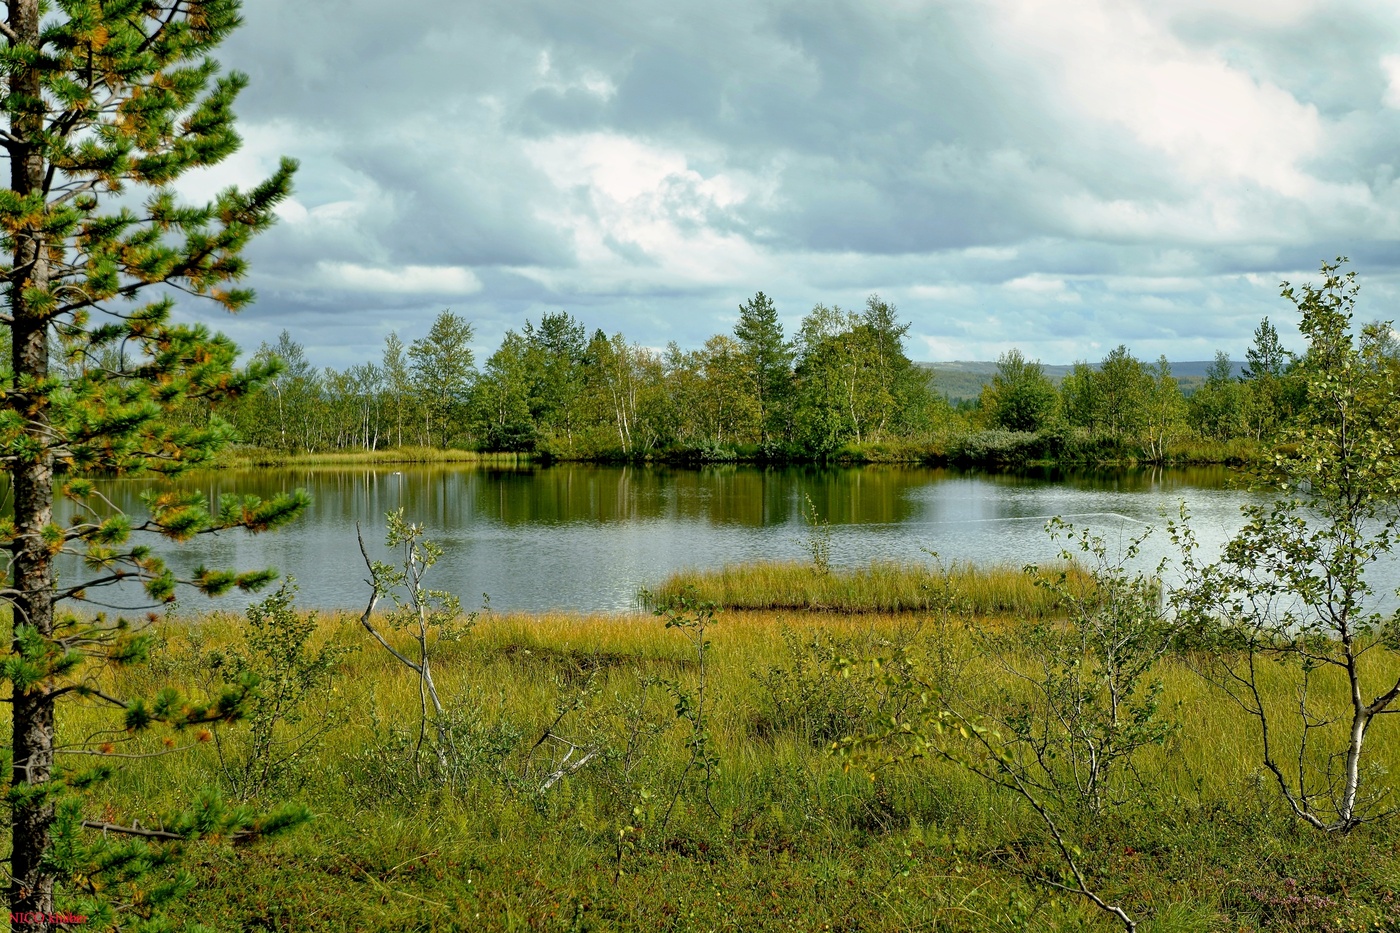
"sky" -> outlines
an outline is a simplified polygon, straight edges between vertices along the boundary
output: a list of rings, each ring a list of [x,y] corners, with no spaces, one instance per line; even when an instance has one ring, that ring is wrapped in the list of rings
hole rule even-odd
[[[249,352],[286,328],[315,364],[342,367],[378,359],[389,332],[411,343],[447,308],[473,322],[479,364],[510,330],[556,310],[645,346],[693,348],[734,326],[740,304],[761,290],[774,300],[789,334],[816,303],[859,309],[876,292],[911,325],[905,349],[914,360],[992,359],[1013,346],[1050,364],[1097,359],[1122,342],[1142,359],[1207,360],[1220,348],[1239,360],[1266,314],[1296,348],[1296,312],[1278,296],[1280,281],[1315,281],[1320,260],[1347,255],[1362,284],[1359,319],[1400,318],[1400,5],[1391,0],[879,0],[548,0],[340,0],[314,3],[244,0],[245,25],[220,48],[221,64],[251,76],[237,108],[244,147],[226,162],[182,181],[192,199],[266,178],[282,155],[300,160],[295,196],[279,209],[280,222],[248,248],[256,306],[215,323]],[[180,313],[209,319],[214,310],[190,304]]]

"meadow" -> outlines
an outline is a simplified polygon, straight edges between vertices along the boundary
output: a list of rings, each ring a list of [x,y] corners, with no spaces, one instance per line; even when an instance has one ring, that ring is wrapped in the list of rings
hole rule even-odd
[[[952,597],[899,612],[859,603],[870,579],[896,591],[897,568],[874,568],[835,579],[802,565],[756,569],[773,591],[750,579],[745,603],[791,603],[794,574],[818,582],[821,609],[690,611],[665,616],[483,615],[459,637],[432,643],[436,684],[447,710],[442,741],[421,748],[419,679],[371,641],[354,613],[272,617],[283,638],[277,676],[242,615],[163,620],[153,663],[113,674],[112,689],[140,694],[175,682],[197,694],[217,690],[235,670],[264,670],[266,704],[250,723],[140,735],[113,732],[114,777],[93,789],[90,810],[115,823],[152,827],[209,788],[257,810],[302,801],[315,818],[284,836],[249,844],[213,839],[184,843],[184,864],[199,880],[171,919],[244,930],[1111,930],[1122,925],[1065,885],[1072,880],[1046,825],[1024,799],[995,786],[952,756],[918,755],[883,723],[919,723],[934,701],[999,715],[1025,707],[1041,659],[1030,632],[1056,628],[1063,606],[1010,571],[957,568],[933,584]],[[1150,675],[1161,683],[1156,715],[1170,726],[1134,752],[1111,804],[1087,812],[1061,800],[1061,824],[1090,886],[1149,930],[1400,930],[1400,832],[1384,819],[1345,833],[1323,834],[1292,817],[1261,766],[1258,732],[1250,718],[1198,676],[1199,659],[1185,648],[1165,654]],[[1370,738],[1374,775],[1384,786],[1400,768],[1396,724],[1385,720]],[[89,739],[112,721],[95,706],[68,714],[61,740]],[[1266,700],[1290,703],[1293,680],[1282,667],[1265,681]],[[833,748],[861,734],[884,736],[844,755]],[[1339,690],[1341,683],[1314,679],[1313,691]],[[392,642],[407,653],[413,644],[400,633]]]

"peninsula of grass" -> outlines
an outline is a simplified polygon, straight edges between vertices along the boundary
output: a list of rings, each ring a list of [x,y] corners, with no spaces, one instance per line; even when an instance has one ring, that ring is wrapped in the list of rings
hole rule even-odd
[[[971,617],[1007,615],[1025,618],[1043,618],[1061,610],[1059,598],[1020,568],[1003,565],[949,564],[877,561],[861,567],[823,567],[800,561],[771,561],[729,565],[713,570],[685,570],[669,576],[655,591],[643,595],[648,606],[671,600],[684,593],[727,610],[787,610],[820,611],[849,614],[918,612],[953,603],[961,614]],[[1078,567],[1043,567],[1041,579],[1066,571],[1082,584],[1087,577]]]
[[[248,726],[117,738],[115,752],[159,757],[114,759],[114,777],[92,789],[88,809],[113,823],[151,827],[211,786],[257,810],[300,801],[316,815],[310,825],[263,843],[233,846],[215,840],[186,844],[183,863],[199,881],[172,919],[228,930],[583,930],[1106,931],[1122,928],[1084,899],[1055,888],[1063,865],[1031,808],[951,763],[925,758],[888,764],[873,780],[832,753],[832,744],[912,711],[877,668],[840,659],[911,659],[983,704],[1017,695],[1036,660],[1014,634],[1021,629],[969,570],[940,584],[984,600],[977,615],[941,612],[722,612],[705,631],[704,670],[690,640],[655,616],[486,615],[464,638],[435,645],[437,686],[448,709],[449,757],[443,768],[426,752],[416,757],[421,697],[414,675],[372,642],[352,614],[320,614],[310,649],[335,648],[330,684],[304,692],[275,731],[277,765],[262,775],[248,759]],[[1379,821],[1346,834],[1320,834],[1293,818],[1260,771],[1258,735],[1247,716],[1193,674],[1189,657],[1168,657],[1161,663],[1161,709],[1178,724],[1167,741],[1140,754],[1141,794],[1072,839],[1099,892],[1130,911],[1146,932],[1400,930],[1400,823]],[[247,656],[246,623],[239,615],[165,621],[153,663],[124,671],[104,687],[132,696],[174,684],[199,695],[218,689],[234,657]],[[678,713],[678,696],[694,699],[704,676],[707,773],[695,766],[696,733]],[[1400,737],[1390,721],[1378,723],[1370,741],[1377,773],[1400,773]],[[93,706],[68,710],[61,739],[75,743],[113,725],[111,715]],[[1282,697],[1293,687],[1282,674],[1265,686]],[[783,566],[763,573],[797,576],[801,568]],[[1338,688],[1319,673],[1312,690]]]

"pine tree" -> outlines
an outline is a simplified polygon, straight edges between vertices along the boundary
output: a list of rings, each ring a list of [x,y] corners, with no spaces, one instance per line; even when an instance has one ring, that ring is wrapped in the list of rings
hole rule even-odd
[[[186,292],[236,312],[254,297],[236,284],[246,270],[241,248],[273,221],[273,207],[288,194],[295,165],[286,159],[270,179],[246,192],[230,188],[203,206],[178,204],[170,186],[183,172],[216,164],[239,147],[231,106],[247,77],[222,73],[208,54],[239,24],[239,0],[9,0],[0,33],[5,124],[0,137],[10,162],[10,185],[0,193],[0,243],[4,250],[5,305],[0,317],[11,338],[11,367],[0,382],[0,449],[12,489],[12,514],[0,520],[0,539],[10,558],[0,593],[13,610],[13,637],[2,673],[11,686],[13,742],[2,774],[11,833],[9,904],[11,911],[40,917],[25,929],[47,931],[65,878],[87,877],[90,890],[136,881],[134,861],[85,831],[77,789],[101,777],[105,770],[74,771],[56,756],[55,733],[64,698],[110,703],[125,728],[138,731],[160,721],[178,729],[237,716],[243,694],[236,690],[207,703],[185,700],[166,690],[150,702],[112,697],[94,687],[100,667],[140,661],[152,640],[127,618],[83,617],[63,606],[104,585],[140,580],[151,603],[169,601],[179,582],[141,537],[183,540],[201,532],[236,527],[257,531],[291,520],[306,504],[301,493],[265,501],[228,497],[213,506],[199,494],[168,491],[148,497],[149,516],[139,521],[111,509],[86,474],[172,474],[209,462],[231,429],[215,416],[196,424],[164,416],[178,404],[212,403],[249,392],[275,370],[265,363],[237,370],[235,346],[202,326],[171,323],[172,292]],[[251,831],[250,818],[206,800],[192,818],[162,833],[129,829],[126,845],[219,829]],[[239,574],[202,569],[188,582],[209,594],[266,583],[270,572]],[[54,561],[64,552],[82,555],[90,579],[58,581]],[[71,507],[63,518],[55,510],[55,487]],[[103,212],[99,205],[120,195],[125,203]],[[288,822],[287,813],[260,828]]]
[[[786,415],[792,397],[794,349],[784,336],[775,305],[763,292],[757,292],[754,298],[740,306],[740,318],[733,331],[747,358],[754,396],[757,402],[761,441],[766,447],[775,437],[785,434]]]
[[[529,361],[534,373],[530,396],[530,407],[535,423],[542,434],[563,438],[566,449],[572,449],[575,433],[580,424],[585,378],[585,365],[588,336],[583,324],[575,320],[565,311],[554,313],[543,313],[538,327],[527,321],[522,332],[528,346]]]

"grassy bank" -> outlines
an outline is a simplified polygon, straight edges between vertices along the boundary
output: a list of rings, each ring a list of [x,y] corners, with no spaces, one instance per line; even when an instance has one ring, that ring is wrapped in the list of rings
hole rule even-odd
[[[427,464],[450,463],[512,466],[530,462],[529,455],[514,453],[496,453],[412,446],[367,450],[360,449],[305,453],[293,453],[253,447],[229,447],[219,455],[219,466],[226,468],[325,466],[366,466],[380,464]]]
[[[803,610],[848,613],[896,613],[926,610],[955,598],[961,613],[969,618],[1008,615],[1040,619],[1060,609],[1059,599],[1018,567],[875,562],[865,567],[824,569],[802,562],[761,562],[726,566],[716,570],[687,570],[669,576],[650,597],[651,602],[670,600],[684,592],[692,592],[696,598],[730,610]],[[1070,568],[1080,582],[1084,579],[1083,572]],[[1043,572],[1051,575],[1062,569],[1046,567]]]
[[[227,448],[219,457],[220,466],[231,468],[299,466],[351,466],[395,463],[513,465],[556,461],[592,463],[665,463],[687,467],[718,463],[779,464],[831,463],[852,465],[897,463],[996,470],[1012,470],[1036,467],[1134,466],[1148,462],[1140,446],[1101,439],[1071,438],[1055,433],[984,431],[926,441],[900,440],[848,445],[819,455],[795,449],[766,450],[754,445],[656,450],[628,454],[620,450],[501,452],[412,447],[296,453],[246,446]],[[1259,445],[1249,440],[1216,441],[1191,439],[1174,444],[1162,466],[1246,465],[1259,456]]]
[[[329,687],[308,692],[301,720],[279,728],[284,751],[310,741],[265,782],[229,784],[228,769],[246,749],[246,727],[220,727],[212,738],[161,758],[124,760],[90,805],[114,821],[149,826],[211,784],[256,806],[304,800],[317,819],[288,836],[253,846],[190,845],[191,868],[201,880],[176,918],[228,929],[291,930],[1113,930],[1101,910],[1033,878],[1058,876],[1058,858],[1031,810],[953,764],[925,759],[890,765],[873,782],[831,754],[830,743],[910,707],[873,668],[835,664],[838,658],[915,658],[956,681],[966,701],[998,703],[1034,665],[1008,615],[750,612],[721,614],[705,634],[713,647],[701,657],[684,635],[653,617],[487,616],[466,638],[438,646],[437,684],[449,708],[452,753],[445,769],[413,756],[420,698],[415,678],[370,642],[352,616],[320,617],[315,642],[341,649]],[[1393,823],[1370,824],[1343,836],[1324,836],[1294,821],[1259,774],[1257,736],[1240,710],[1210,691],[1180,657],[1163,665],[1163,705],[1180,727],[1139,761],[1147,793],[1074,838],[1101,892],[1128,907],[1148,931],[1400,929],[1400,834]],[[217,616],[166,625],[156,664],[127,672],[110,688],[140,692],[175,681],[199,691],[213,688],[242,644],[242,619]],[[695,697],[704,680],[705,750],[715,764],[708,778],[692,766],[696,732],[677,714],[678,696]],[[1378,768],[1400,769],[1396,725],[1386,722],[1372,738]],[[595,752],[585,766],[542,791],[567,751],[562,739]],[[110,721],[94,707],[64,721],[68,739],[86,738]],[[119,752],[164,751],[161,735],[119,744]],[[1281,677],[1267,687],[1286,700],[1290,684]]]

